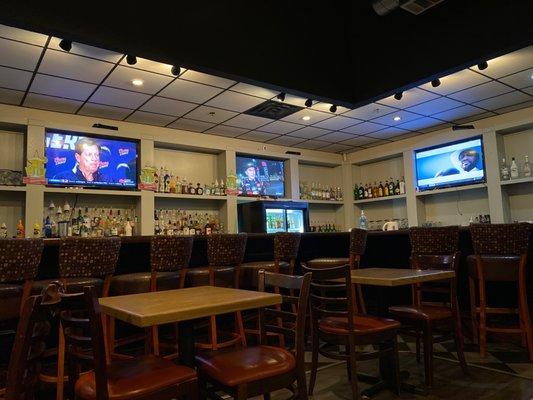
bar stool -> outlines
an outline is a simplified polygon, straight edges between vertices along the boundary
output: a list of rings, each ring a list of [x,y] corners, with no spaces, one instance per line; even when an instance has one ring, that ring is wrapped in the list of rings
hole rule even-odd
[[[191,286],[198,286],[207,284],[213,286],[239,287],[240,265],[243,261],[246,248],[247,236],[246,232],[237,234],[212,234],[207,237],[208,267],[191,268],[188,272],[187,276],[188,282]],[[196,347],[203,349],[217,350],[221,348],[232,346],[240,342],[242,346],[246,346],[246,341],[241,312],[235,312],[235,331],[229,334],[233,337],[227,341],[219,342],[217,332],[217,323],[216,316],[211,316],[209,320],[209,335],[210,341],[207,343],[196,343]]]
[[[479,335],[480,356],[484,358],[487,352],[487,332],[510,334],[520,334],[522,339],[522,345],[528,349],[530,361],[533,361],[533,332],[527,299],[526,280],[526,268],[531,224],[520,223],[522,224],[476,224],[470,225],[471,236],[475,254],[468,257],[468,266],[472,327],[474,333]],[[518,308],[511,308],[495,307],[488,305],[486,282],[515,282],[518,286]],[[519,322],[518,326],[506,327],[499,327],[488,324],[487,317],[496,314],[511,314],[518,315]]]
[[[417,361],[420,361],[420,337],[422,331],[424,350],[425,384],[430,388],[433,384],[433,344],[445,341],[453,337],[459,361],[463,372],[467,374],[467,367],[463,351],[463,339],[457,295],[457,277],[444,281],[412,285],[412,305],[389,307],[389,311],[401,324],[400,332],[416,337],[416,351]],[[412,250],[411,255],[411,268],[416,269],[436,269],[443,270],[450,269],[458,273],[459,257],[458,245],[459,239],[459,228],[455,226],[430,228],[414,227],[409,229]],[[424,293],[430,293],[433,297],[431,303],[424,299]],[[433,334],[444,328],[445,334],[435,338]]]

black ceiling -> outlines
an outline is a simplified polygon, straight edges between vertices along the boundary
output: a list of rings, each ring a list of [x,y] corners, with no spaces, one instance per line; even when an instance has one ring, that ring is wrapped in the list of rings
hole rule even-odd
[[[322,2],[279,0],[156,2],[122,2],[120,8],[112,8],[112,2],[58,2],[40,2],[32,5],[22,1],[3,0],[0,23],[36,31],[171,64],[175,63],[202,71],[347,106],[360,105],[415,85],[533,43],[533,1],[493,0],[446,0],[423,14],[415,16],[399,9],[384,17],[375,14],[368,0],[359,0]]]

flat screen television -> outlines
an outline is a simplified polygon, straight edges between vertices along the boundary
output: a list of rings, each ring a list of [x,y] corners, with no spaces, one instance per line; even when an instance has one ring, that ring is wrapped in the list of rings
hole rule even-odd
[[[236,160],[237,174],[237,183],[240,196],[258,196],[281,197],[285,197],[284,170],[284,162],[279,160],[265,159],[243,156],[237,156]]]
[[[138,141],[129,139],[109,137],[81,133],[47,129],[45,133],[45,155],[47,159],[45,176],[49,186],[74,186],[98,188],[133,190],[137,188],[138,152]]]
[[[431,190],[440,188],[458,186],[482,183],[486,181],[484,155],[482,136],[455,141],[422,149],[415,150],[416,178],[416,184],[419,191]]]

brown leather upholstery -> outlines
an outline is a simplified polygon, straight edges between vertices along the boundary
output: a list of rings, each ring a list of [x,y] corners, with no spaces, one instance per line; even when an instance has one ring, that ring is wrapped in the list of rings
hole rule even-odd
[[[303,264],[310,268],[328,268],[345,265],[349,264],[349,258],[340,258],[326,257],[324,258],[318,258],[307,261],[307,262]]]
[[[240,276],[239,280],[240,284],[240,287],[246,289],[257,288],[258,282],[258,272],[261,268],[271,272],[275,272],[276,265],[275,261],[258,261],[252,262],[244,263],[240,265]],[[290,264],[282,260],[279,264],[279,272],[287,274],[289,273],[289,268]]]
[[[485,280],[490,281],[518,281],[519,275],[519,268],[520,256],[490,255],[482,255],[481,259],[483,263],[483,271]],[[468,272],[469,276],[475,279],[479,279],[478,275],[476,257],[474,254],[467,257],[468,267]]]
[[[419,306],[413,305],[409,306],[395,306],[389,307],[389,312],[393,314],[395,317],[422,320],[440,320],[452,318],[453,314],[451,308],[449,307],[426,305],[421,305]]]
[[[98,293],[101,293],[103,286],[103,279],[94,277],[73,277],[69,278],[64,279],[68,293],[75,293],[83,291],[83,286],[93,286],[97,289]],[[41,280],[33,282],[31,293],[36,294],[40,293],[51,283],[58,280],[56,279],[49,279],[45,280]]]
[[[394,320],[366,315],[353,315],[354,331],[356,335],[360,334],[363,335],[379,333],[385,331],[398,329],[400,327],[400,323]],[[348,334],[348,319],[343,317],[327,317],[319,322],[319,329],[324,332],[335,334]]]
[[[5,283],[0,283],[0,320],[5,320],[17,318],[19,317],[19,308],[23,290],[21,285]]]
[[[141,293],[150,292],[150,286],[151,272],[141,272],[136,273],[126,274],[113,276],[111,280],[110,291],[109,295],[112,296]],[[170,290],[179,288],[179,282],[180,272],[167,272],[157,272],[157,290]]]
[[[202,286],[209,285],[209,267],[200,267],[188,269],[186,280],[186,286]],[[233,285],[235,268],[230,266],[231,267],[215,267],[215,286],[229,287]]]
[[[264,346],[254,346],[231,351],[230,353],[219,352],[198,355],[196,359],[199,365],[199,370],[226,386],[233,386],[256,381],[283,374],[292,371],[295,367],[296,361],[292,353],[280,347]]]

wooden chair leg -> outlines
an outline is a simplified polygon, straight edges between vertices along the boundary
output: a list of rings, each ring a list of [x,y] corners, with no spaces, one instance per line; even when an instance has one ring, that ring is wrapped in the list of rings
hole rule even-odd
[[[242,316],[242,314],[239,310],[235,314],[236,322],[236,330],[240,336],[241,340],[241,344],[243,348],[247,346],[246,337]]]
[[[235,395],[235,400],[246,400],[247,398],[247,386],[244,384],[238,386]]]
[[[432,327],[430,323],[426,322],[423,329],[424,337],[423,343],[424,349],[424,359],[425,379],[425,383],[427,387],[433,387],[433,338]]]
[[[311,397],[313,394],[314,388],[316,381],[317,371],[318,367],[319,345],[319,341],[317,335],[313,334],[311,339],[312,343],[311,360],[311,368],[309,386],[308,393]]]
[[[65,363],[65,339],[63,329],[60,324],[59,331],[58,345],[57,366],[57,371],[56,394],[56,400],[63,400],[64,392]]]
[[[526,342],[529,354],[530,361],[533,361],[533,331],[527,298],[527,292],[524,278],[519,280],[519,317],[524,328],[525,332]]]
[[[401,391],[401,380],[400,376],[399,357],[399,348],[398,344],[397,335],[393,340],[392,344],[393,350],[391,357],[391,359],[393,367],[393,378],[397,395],[399,396]]]
[[[152,340],[151,339],[152,346],[152,352],[154,355],[159,356],[159,333],[158,326],[154,326],[151,328],[151,332]]]
[[[209,330],[209,334],[210,334],[212,350],[218,350],[217,329],[217,327],[216,316],[212,316],[210,317]]]
[[[458,315],[453,319],[454,331],[454,340],[456,348],[458,359],[460,363],[461,368],[464,374],[468,374],[468,370],[464,354],[463,345],[464,347],[464,341],[461,327],[460,316]]]
[[[486,305],[485,288],[484,281],[479,280],[479,338],[480,358],[486,358],[487,348],[487,339],[486,334],[487,336],[486,323]]]
[[[349,356],[349,360],[348,362],[350,366],[350,377],[351,375],[350,383],[352,395],[352,399],[355,400],[360,400],[361,398],[358,386],[357,372],[356,367],[356,363],[355,354],[353,350],[353,349],[349,350],[346,350],[350,352]]]
[[[474,278],[469,277],[469,286],[470,308],[471,323],[472,335],[472,341],[474,344],[478,344],[478,333],[479,335],[478,329],[477,318],[476,305],[477,307],[476,300],[476,286]]]
[[[297,398],[300,400],[306,400],[309,398],[308,397],[306,375],[304,368],[300,370],[296,371],[297,377]]]
[[[421,362],[421,358],[420,356],[421,352],[420,339],[420,333],[417,329],[416,336],[416,359],[417,363],[419,363]]]

